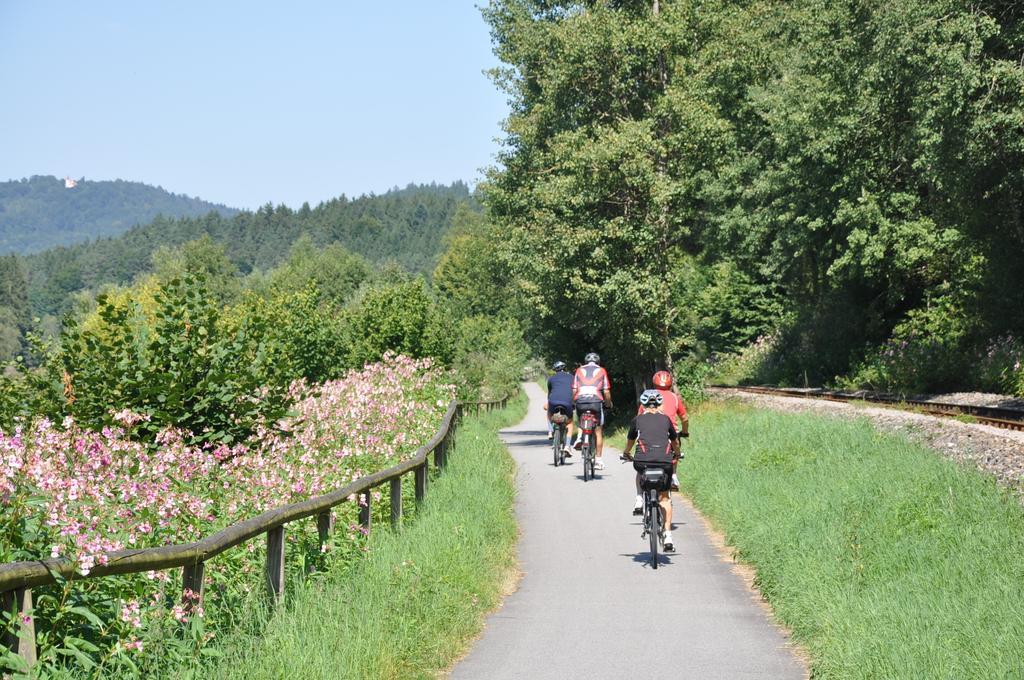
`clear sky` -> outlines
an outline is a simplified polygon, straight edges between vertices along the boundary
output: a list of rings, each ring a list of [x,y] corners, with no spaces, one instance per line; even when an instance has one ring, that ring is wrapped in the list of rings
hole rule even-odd
[[[352,196],[416,182],[475,182],[496,153],[501,120],[507,115],[506,98],[482,72],[496,65],[486,25],[472,0],[316,1],[153,0],[73,2],[49,0],[0,0],[0,180],[45,175],[140,181],[234,207],[253,208],[268,202],[296,207],[345,194]]]

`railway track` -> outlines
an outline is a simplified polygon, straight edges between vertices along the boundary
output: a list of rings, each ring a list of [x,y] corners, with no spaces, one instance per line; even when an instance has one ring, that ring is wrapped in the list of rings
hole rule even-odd
[[[739,391],[771,395],[846,402],[868,402],[898,409],[938,416],[957,418],[971,422],[988,425],[1011,430],[1024,431],[1024,411],[994,407],[976,406],[964,404],[950,404],[902,398],[898,396],[866,392],[847,393],[816,388],[783,388],[759,386],[745,386],[739,387],[713,386],[716,390],[727,391]]]

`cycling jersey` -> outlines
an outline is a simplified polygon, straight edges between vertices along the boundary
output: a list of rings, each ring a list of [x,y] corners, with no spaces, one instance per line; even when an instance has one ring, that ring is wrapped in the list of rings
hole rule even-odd
[[[573,402],[572,395],[573,381],[573,377],[565,372],[558,372],[548,378],[547,382],[548,390],[548,403],[566,406],[571,406]]]
[[[592,362],[579,367],[576,371],[573,378],[573,389],[576,394],[577,401],[603,400],[603,392],[611,390],[610,380],[604,368]]]
[[[631,424],[627,438],[636,441],[636,449],[634,455],[634,460],[641,463],[671,463],[673,458],[670,443],[676,440],[678,436],[671,420],[668,416],[658,412],[645,412],[635,417]]]

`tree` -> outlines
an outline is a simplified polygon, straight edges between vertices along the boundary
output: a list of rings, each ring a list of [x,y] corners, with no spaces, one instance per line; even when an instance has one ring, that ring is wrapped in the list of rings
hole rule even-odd
[[[714,122],[679,96],[669,96],[675,13],[646,3],[559,3],[506,0],[494,2],[485,10],[500,58],[510,66],[495,73],[496,80],[513,96],[513,111],[507,123],[506,151],[500,158],[504,167],[490,175],[485,191],[488,209],[507,237],[504,255],[535,315],[535,330],[561,340],[573,335],[577,354],[593,348],[607,354],[617,368],[638,377],[671,362],[672,329],[680,313],[680,301],[670,296],[689,232],[691,184],[670,174],[670,168],[696,163],[708,150],[692,145]],[[554,334],[544,330],[552,326],[568,327]],[[674,137],[664,133],[671,123],[676,124]]]
[[[186,243],[179,248],[160,247],[152,256],[153,270],[158,280],[168,282],[188,276],[201,278],[205,283],[208,291],[219,303],[223,304],[236,300],[241,291],[238,267],[227,258],[225,246],[214,242],[208,235],[204,234],[200,238]]]
[[[298,292],[313,284],[324,303],[334,307],[341,307],[372,274],[371,267],[365,259],[350,252],[339,244],[332,244],[322,249],[317,249],[308,235],[303,235],[292,246],[287,260],[269,273],[268,279],[269,285],[281,291]]]
[[[433,285],[439,296],[457,317],[480,315],[496,316],[504,313],[516,316],[516,300],[510,289],[510,281],[500,256],[501,235],[483,215],[465,206],[460,206],[453,217],[451,229],[445,239],[445,249],[432,276]]]
[[[357,366],[376,361],[389,351],[413,357],[435,357],[446,363],[451,359],[451,345],[450,334],[439,311],[430,297],[422,280],[414,279],[403,283],[395,283],[369,290],[346,316],[347,330],[350,334],[350,364]]]

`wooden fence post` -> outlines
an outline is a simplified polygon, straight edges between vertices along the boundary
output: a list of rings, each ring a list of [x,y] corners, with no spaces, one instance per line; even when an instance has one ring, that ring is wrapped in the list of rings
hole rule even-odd
[[[400,528],[402,521],[402,480],[400,476],[390,480],[391,525],[394,530]]]
[[[440,469],[444,466],[445,462],[446,436],[437,445],[434,450],[434,463],[436,468]]]
[[[285,571],[284,567],[285,553],[285,544],[284,525],[267,530],[267,542],[266,575],[269,593],[273,602],[278,602],[283,599],[285,583]]]
[[[418,508],[421,506],[425,499],[427,489],[428,477],[428,464],[425,460],[424,463],[415,469],[415,498]]]
[[[372,499],[371,490],[368,490],[359,495],[364,504],[360,506],[359,514],[360,524],[368,536],[372,528],[372,514],[371,507]]]
[[[199,560],[196,564],[182,566],[182,603],[186,610],[190,612],[195,608],[201,605],[204,592],[204,562]]]
[[[332,511],[328,510],[317,515],[317,529],[320,543],[322,547],[328,540],[330,534],[334,526],[334,517]]]
[[[26,665],[30,668],[35,665],[37,659],[35,638],[34,615],[27,613],[32,610],[32,597],[30,588],[18,588],[0,594],[0,604],[5,612],[9,613],[13,611],[19,620],[14,628],[17,632],[4,635],[2,641],[5,646],[23,659]]]

